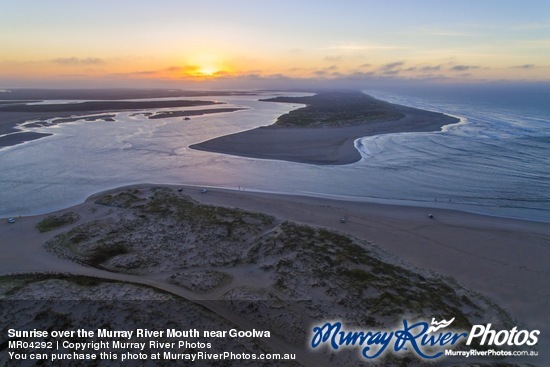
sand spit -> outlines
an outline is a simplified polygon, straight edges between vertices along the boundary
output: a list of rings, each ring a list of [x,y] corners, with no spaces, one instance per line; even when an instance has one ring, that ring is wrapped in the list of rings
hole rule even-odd
[[[361,155],[354,146],[354,141],[362,137],[401,132],[421,132],[438,131],[442,126],[458,122],[457,119],[443,114],[392,104],[375,99],[360,92],[324,92],[311,97],[280,97],[264,100],[268,102],[305,103],[306,107],[294,110],[280,117],[274,125],[220,137],[192,145],[191,148],[201,150],[255,158],[275,159],[303,163],[322,165],[337,165],[353,163],[361,160]]]
[[[2,223],[2,272],[64,272],[150,286],[201,305],[216,315],[242,328],[271,329],[280,342],[275,343],[275,350],[295,350],[304,354],[304,341],[312,324],[327,320],[341,319],[352,326],[379,328],[394,324],[403,318],[457,317],[457,324],[466,329],[473,323],[492,323],[506,328],[516,325],[543,328],[546,317],[544,296],[548,291],[543,260],[547,254],[548,228],[542,224],[483,217],[447,211],[434,211],[435,219],[427,219],[423,209],[341,202],[322,199],[215,190],[202,194],[196,188],[143,186],[115,190],[96,195],[83,204],[51,215],[22,218],[14,224]],[[18,279],[3,278],[2,298],[12,294],[17,299],[41,298],[49,286],[13,288]],[[358,361],[359,357],[352,351],[336,354],[330,358],[317,354],[298,360],[301,365],[341,365]],[[383,365],[403,365],[404,359],[389,355]],[[433,268],[478,292],[469,291],[455,281],[421,268]],[[56,291],[56,299],[71,299],[79,293]],[[48,218],[49,229],[39,233],[35,226]],[[523,241],[525,257],[515,255],[519,241]],[[408,358],[406,365],[419,365],[418,360]],[[344,225],[338,220],[343,216],[349,217]],[[493,253],[496,245],[502,252]]]

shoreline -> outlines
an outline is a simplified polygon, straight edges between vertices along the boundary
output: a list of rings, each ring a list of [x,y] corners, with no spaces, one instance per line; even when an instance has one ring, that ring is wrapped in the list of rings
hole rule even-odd
[[[180,191],[203,204],[234,208],[263,213],[285,220],[320,228],[324,228],[372,242],[386,255],[418,269],[453,278],[461,285],[482,295],[506,310],[523,328],[540,329],[544,336],[550,331],[544,325],[549,325],[550,317],[546,312],[545,294],[549,291],[547,281],[548,271],[544,260],[550,256],[550,228],[544,223],[479,215],[443,209],[430,209],[435,219],[428,219],[426,208],[347,201],[307,196],[275,194],[225,189],[211,189],[205,194],[200,193],[199,186],[139,184],[109,189],[90,196],[81,204],[46,214],[17,218],[15,224],[8,224],[4,219],[0,225],[5,234],[0,239],[0,247],[5,255],[1,259],[1,274],[41,272],[71,272],[93,274],[91,270],[82,270],[81,265],[56,257],[45,250],[42,244],[45,240],[71,227],[41,234],[33,228],[40,220],[53,214],[74,211],[87,221],[105,217],[105,213],[91,211],[90,207],[98,197],[130,189],[149,189],[153,187],[167,187],[174,191]],[[539,346],[542,350],[549,344],[546,338]],[[341,217],[348,217],[346,223],[339,222]]]
[[[278,122],[274,124],[223,136],[190,145],[191,149],[259,159],[270,159],[317,165],[342,165],[354,163],[360,161],[362,156],[355,146],[355,140],[365,137],[393,133],[420,132],[438,132],[445,126],[461,122],[458,118],[441,113],[423,110],[384,102],[365,95],[376,104],[381,104],[382,111],[403,116],[395,120],[376,119],[340,126],[279,126]],[[292,118],[292,113],[299,109],[279,117],[280,121],[284,117]]]
[[[0,215],[0,220],[6,220],[11,217],[30,217],[53,214],[84,203],[92,197],[123,189],[128,189],[136,187],[161,186],[166,187],[179,187],[194,188],[198,190],[205,187],[209,190],[214,190],[232,192],[241,192],[280,196],[297,197],[355,203],[359,204],[387,206],[391,207],[414,208],[425,210],[426,212],[440,210],[480,216],[490,218],[528,222],[549,224],[550,220],[544,219],[534,219],[518,216],[490,213],[481,209],[476,210],[476,206],[468,205],[472,209],[464,208],[457,208],[441,206],[436,206],[424,205],[432,202],[427,201],[417,202],[407,199],[391,199],[364,197],[351,197],[339,195],[338,196],[315,193],[299,193],[279,191],[264,190],[241,186],[241,190],[237,187],[204,185],[187,183],[159,182],[154,183],[148,182],[129,182],[125,183],[119,183],[107,186],[82,195],[80,199],[76,199],[57,207],[45,208],[23,214],[19,213],[4,214]]]

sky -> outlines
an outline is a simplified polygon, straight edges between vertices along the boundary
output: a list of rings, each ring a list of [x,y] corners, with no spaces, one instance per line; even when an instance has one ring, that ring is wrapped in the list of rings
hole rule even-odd
[[[105,0],[71,1],[55,0],[0,0],[0,88],[19,87],[68,87],[275,88],[289,86],[333,86],[399,82],[416,83],[536,82],[550,82],[550,0],[465,0],[461,1],[429,0],[334,1],[240,0],[157,0],[153,1]]]

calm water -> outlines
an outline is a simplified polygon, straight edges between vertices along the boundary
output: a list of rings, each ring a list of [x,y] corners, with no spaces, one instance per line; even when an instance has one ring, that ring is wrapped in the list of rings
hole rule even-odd
[[[235,188],[239,186],[252,190],[335,197],[347,199],[450,208],[503,216],[550,221],[550,150],[549,95],[538,92],[528,96],[512,91],[437,91],[392,92],[366,89],[367,94],[401,104],[448,113],[462,117],[465,122],[445,128],[443,132],[394,134],[360,139],[364,158],[359,163],[343,166],[316,166],[294,163],[244,158],[190,150],[186,146],[214,137],[273,123],[278,116],[300,106],[256,101],[270,95],[219,97],[231,105],[250,108],[240,112],[192,117],[190,121],[180,119],[148,120],[125,113],[117,113],[116,122],[76,122],[35,130],[55,133],[50,137],[0,150],[0,216],[23,215],[47,212],[77,203],[96,192],[130,183],[174,183]]]

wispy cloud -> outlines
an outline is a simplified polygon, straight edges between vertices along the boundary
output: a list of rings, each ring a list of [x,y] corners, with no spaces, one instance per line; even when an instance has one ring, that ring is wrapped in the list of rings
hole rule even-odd
[[[395,50],[410,49],[410,46],[394,45],[365,44],[355,44],[351,44],[331,45],[325,47],[325,49],[334,50],[344,53],[364,51],[376,51],[391,50]]]
[[[448,37],[466,37],[471,36],[474,34],[470,32],[458,31],[453,31],[438,29],[423,29],[418,33],[429,36]]]
[[[455,71],[465,71],[474,69],[478,69],[479,67],[480,66],[466,65],[456,65],[452,67],[451,66],[450,70]]]
[[[550,38],[542,38],[544,39],[525,40],[521,40],[514,42],[514,44],[520,47],[534,49],[546,49],[550,48]]]
[[[371,77],[376,75],[376,73],[371,71],[372,72],[363,72],[357,71],[348,76],[351,78],[366,78]]]
[[[436,65],[434,66],[425,66],[420,68],[421,71],[439,71],[441,69],[441,65]]]
[[[400,67],[404,65],[404,62],[400,61],[396,62],[394,62],[383,65],[380,69],[384,71],[394,70],[395,69]]]
[[[105,60],[100,58],[94,57],[83,58],[73,57],[59,57],[61,58],[57,58],[50,60],[53,62],[57,64],[70,66],[73,65],[95,65],[104,64]]]
[[[149,70],[146,70],[142,71],[137,71],[122,73],[112,73],[107,76],[115,77],[119,77],[126,78],[144,76],[149,76],[158,74],[158,72],[157,71]]]
[[[473,35],[471,34],[473,33],[464,32],[460,32],[442,31],[434,31],[430,33],[431,35],[443,37],[465,37]]]
[[[537,67],[536,65],[532,64],[526,64],[522,65],[513,66],[510,68],[521,69],[533,69]]]
[[[164,70],[166,71],[173,72],[181,71],[182,69],[182,67],[180,66],[170,66],[172,67],[168,67]]]
[[[181,67],[181,71],[186,72],[195,72],[199,70],[200,70],[201,67],[197,65],[186,65]]]

